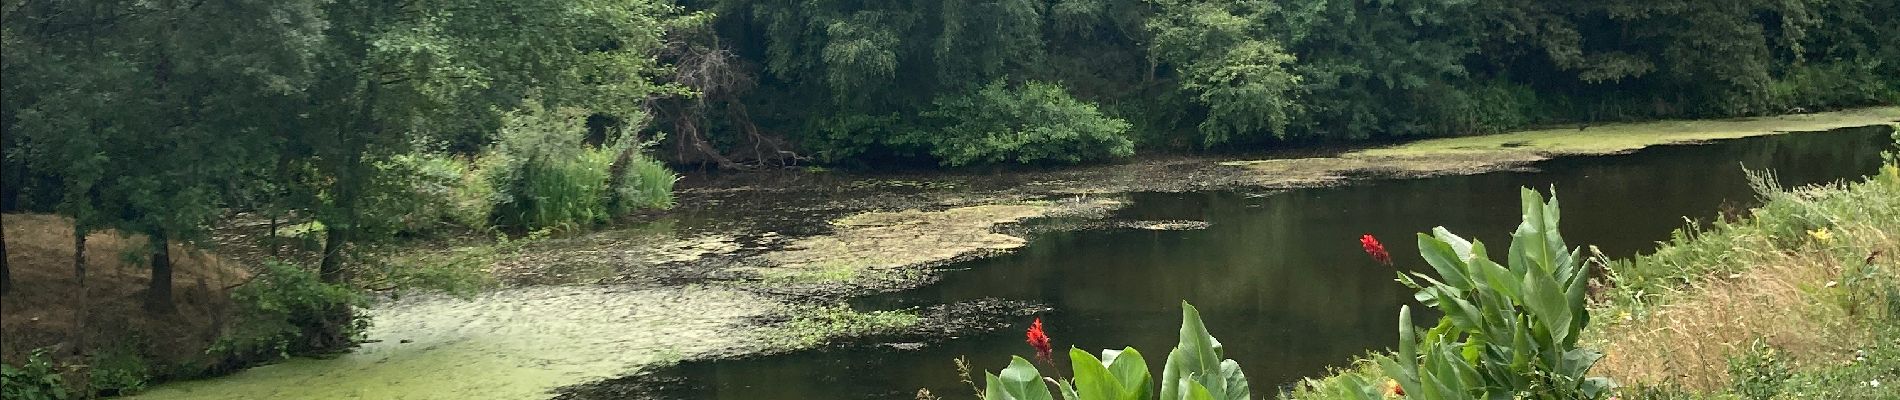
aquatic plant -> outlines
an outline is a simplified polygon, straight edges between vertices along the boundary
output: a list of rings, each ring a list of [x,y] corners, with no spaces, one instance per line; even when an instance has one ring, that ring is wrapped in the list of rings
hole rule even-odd
[[[1158,388],[1140,352],[1130,346],[1120,350],[1102,350],[1100,359],[1085,351],[1071,347],[1069,353],[1072,369],[1072,379],[1045,378],[1034,364],[1019,356],[1013,357],[1011,364],[999,374],[986,372],[982,398],[986,400],[1053,400],[1050,384],[1063,400],[1084,400],[1205,399],[1242,400],[1251,398],[1250,388],[1236,361],[1224,358],[1224,350],[1220,343],[1208,333],[1196,309],[1183,301],[1183,318],[1178,345],[1169,353]],[[1049,345],[1038,318],[1029,331],[1030,341],[1041,357]]]

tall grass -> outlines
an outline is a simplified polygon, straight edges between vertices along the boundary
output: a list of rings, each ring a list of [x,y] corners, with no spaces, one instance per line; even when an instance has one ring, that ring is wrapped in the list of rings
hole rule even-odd
[[[531,105],[523,110],[506,114],[498,145],[483,157],[482,173],[495,190],[494,219],[499,225],[526,229],[572,229],[601,222],[642,209],[671,207],[675,176],[663,165],[639,155],[631,140],[617,140],[613,145],[593,146],[582,142],[586,132],[584,112],[569,109],[545,110]],[[621,153],[634,150],[623,177],[614,178],[614,164]]]
[[[1603,315],[1611,316],[1588,335],[1601,342],[1609,355],[1598,367],[1632,386],[1628,398],[1843,398],[1897,398],[1900,390],[1876,387],[1871,382],[1899,378],[1900,358],[1879,360],[1859,353],[1890,354],[1900,351],[1900,264],[1893,260],[1900,249],[1900,165],[1890,158],[1880,174],[1861,182],[1781,189],[1770,174],[1755,175],[1753,182],[1766,203],[1746,218],[1700,230],[1685,227],[1653,254],[1607,263],[1614,286],[1604,291]]]
[[[623,175],[614,187],[616,195],[614,205],[616,213],[625,214],[644,209],[666,209],[674,206],[673,187],[678,177],[661,162],[636,154],[629,162]]]

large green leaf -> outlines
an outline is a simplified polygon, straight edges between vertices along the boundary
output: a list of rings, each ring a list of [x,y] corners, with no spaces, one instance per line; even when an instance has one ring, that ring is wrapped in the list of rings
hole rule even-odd
[[[1074,374],[1073,379],[1073,387],[1078,399],[1085,400],[1137,400],[1101,360],[1080,349],[1071,348],[1069,355]]]
[[[1208,333],[1196,309],[1190,304],[1183,302],[1183,318],[1177,345],[1170,353],[1164,366],[1163,382],[1176,382],[1183,378],[1205,379],[1201,377],[1213,375],[1218,371],[1220,358],[1215,339]],[[1179,385],[1163,385],[1161,396],[1165,399],[1174,399],[1183,395]]]
[[[1475,242],[1472,248],[1473,256],[1468,264],[1474,275],[1474,280],[1481,280],[1488,289],[1495,290],[1510,298],[1516,298],[1521,294],[1516,283],[1522,280],[1521,272],[1511,270],[1488,259],[1487,250],[1483,242]]]
[[[1124,393],[1128,393],[1135,399],[1150,399],[1154,394],[1153,379],[1143,356],[1135,348],[1127,347],[1122,350],[1103,350],[1104,362],[1108,364],[1108,368],[1111,374],[1123,387]]]
[[[1463,257],[1461,257],[1451,244],[1437,238],[1423,234],[1417,234],[1417,243],[1421,255],[1446,283],[1461,290],[1470,290],[1473,283],[1466,273],[1467,268]]]
[[[985,400],[1054,400],[1036,367],[1027,360],[1019,356],[1012,356],[1012,360],[1009,366],[1002,371],[1000,375],[986,374]]]
[[[1219,376],[1221,383],[1220,393],[1215,393],[1218,399],[1229,400],[1250,400],[1251,395],[1249,384],[1237,361],[1226,359],[1221,362]]]
[[[1557,284],[1547,271],[1529,271],[1522,282],[1523,300],[1526,306],[1542,325],[1548,329],[1553,341],[1563,343],[1570,332],[1571,308],[1562,289]]]
[[[1218,400],[1207,387],[1197,380],[1184,378],[1179,381],[1178,390],[1181,397],[1175,398],[1163,397],[1163,400]]]

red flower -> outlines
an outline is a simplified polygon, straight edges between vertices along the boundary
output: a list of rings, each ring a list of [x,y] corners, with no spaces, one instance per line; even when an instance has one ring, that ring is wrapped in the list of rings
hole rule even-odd
[[[1374,260],[1380,263],[1388,266],[1393,265],[1390,256],[1380,242],[1370,234],[1365,234],[1360,238],[1360,242],[1366,253]]]
[[[1039,316],[1027,331],[1027,343],[1031,346],[1036,349],[1038,359],[1047,362],[1052,362],[1052,347],[1049,338],[1044,331]]]

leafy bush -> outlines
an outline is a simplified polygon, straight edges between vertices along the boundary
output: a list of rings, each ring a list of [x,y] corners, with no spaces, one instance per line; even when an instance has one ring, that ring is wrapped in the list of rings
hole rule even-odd
[[[1178,344],[1168,355],[1158,389],[1141,353],[1130,346],[1121,350],[1103,350],[1099,359],[1087,352],[1072,347],[1069,352],[1074,378],[1053,381],[1060,396],[1065,400],[1184,399],[1251,399],[1251,390],[1237,362],[1224,358],[1224,347],[1208,333],[1196,309],[1183,301],[1183,320]],[[985,372],[984,400],[1041,400],[1054,398],[1036,366],[1018,355],[1000,374]]]
[[[1782,109],[1769,111],[1799,110],[1868,105],[1900,100],[1900,89],[1891,78],[1882,78],[1879,71],[1880,61],[1843,60],[1823,63],[1802,63],[1788,66],[1782,76],[1769,85],[1770,94]]]
[[[489,227],[495,201],[494,188],[473,162],[439,154],[412,154],[398,157],[394,160],[413,175],[417,202],[415,211],[404,216],[404,229],[413,232],[425,232],[434,224],[447,222],[470,228],[480,229]]]
[[[1122,120],[1101,114],[1095,105],[1072,98],[1060,85],[1032,81],[1013,88],[1002,81],[997,81],[969,93],[938,98],[933,109],[922,114],[928,122],[921,131],[912,132],[899,141],[925,148],[943,164],[949,166],[1013,162],[1025,164],[1043,162],[1075,163],[1085,161],[1133,155],[1133,142],[1126,135],[1131,125]]]
[[[46,353],[46,349],[35,349],[22,366],[16,367],[10,364],[0,364],[0,398],[12,400],[63,400],[69,397],[65,383]]]
[[[1554,196],[1547,204],[1537,191],[1522,190],[1523,220],[1515,232],[1507,254],[1508,266],[1491,261],[1484,243],[1460,238],[1441,227],[1417,236],[1421,254],[1440,278],[1413,272],[1425,285],[1401,272],[1400,281],[1418,290],[1415,298],[1445,314],[1436,326],[1420,334],[1412,323],[1409,305],[1401,308],[1399,323],[1400,341],[1396,359],[1380,361],[1383,370],[1407,393],[1435,399],[1515,398],[1520,399],[1593,399],[1608,396],[1612,384],[1608,379],[1586,375],[1602,353],[1576,346],[1580,331],[1589,323],[1586,295],[1589,274],[1578,249],[1567,248],[1558,230],[1559,208]]]
[[[495,217],[501,225],[528,229],[567,228],[606,221],[616,216],[642,208],[657,208],[671,205],[672,174],[658,163],[636,155],[626,160],[629,164],[619,183],[613,182],[614,165],[619,155],[638,145],[629,139],[617,140],[610,146],[591,146],[582,142],[586,132],[584,111],[574,109],[544,110],[529,101],[527,108],[505,115],[499,143],[484,159],[482,172],[496,192]]]
[[[151,367],[133,346],[122,344],[101,349],[91,354],[89,358],[86,375],[90,383],[89,389],[93,392],[108,395],[117,395],[133,393],[144,389],[154,375]]]
[[[273,261],[264,263],[264,267],[252,280],[236,289],[232,296],[239,308],[236,325],[207,351],[221,357],[228,363],[242,363],[332,351],[353,345],[367,326],[368,321],[352,313],[353,308],[364,304],[361,294],[344,285],[324,283],[315,272],[295,265]]]

